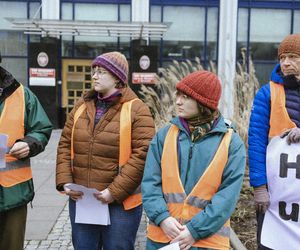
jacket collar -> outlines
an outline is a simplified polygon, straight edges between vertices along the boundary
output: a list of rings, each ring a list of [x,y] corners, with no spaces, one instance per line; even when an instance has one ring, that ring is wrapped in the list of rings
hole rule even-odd
[[[282,74],[279,62],[273,69],[270,77],[270,80],[276,83],[282,84],[284,83],[283,81]]]

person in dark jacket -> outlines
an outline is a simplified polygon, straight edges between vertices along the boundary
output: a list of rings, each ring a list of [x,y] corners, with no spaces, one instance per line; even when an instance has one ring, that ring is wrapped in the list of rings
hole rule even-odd
[[[1,156],[5,153],[5,166],[0,169],[0,249],[11,250],[23,250],[27,212],[27,203],[33,200],[34,193],[33,184],[29,158],[42,152],[47,144],[51,134],[52,129],[52,125],[37,98],[30,90],[21,84],[7,71],[0,66],[0,132],[7,140],[7,145],[6,152],[1,151]]]
[[[281,43],[278,49],[279,64],[275,66],[269,83],[261,87],[255,97],[250,119],[248,144],[250,175],[250,182],[254,189],[254,199],[256,207],[258,226],[257,237],[259,249],[293,249],[300,245],[300,228],[294,227],[294,222],[289,219],[289,216],[284,216],[291,213],[285,205],[290,206],[299,202],[300,198],[298,188],[293,190],[292,185],[299,185],[298,178],[290,172],[284,179],[282,173],[282,164],[284,160],[279,158],[278,162],[272,163],[275,158],[282,153],[289,154],[293,154],[294,147],[299,147],[300,135],[300,34],[293,34],[286,37]],[[278,152],[273,148],[280,147]],[[273,234],[282,236],[277,237]],[[281,246],[282,241],[285,245]]]
[[[229,249],[229,231],[230,217],[234,210],[239,194],[242,185],[245,167],[246,156],[244,144],[239,136],[230,125],[226,123],[218,109],[218,104],[221,94],[221,85],[217,76],[213,73],[206,71],[196,71],[183,78],[176,86],[176,107],[178,116],[171,120],[171,124],[167,125],[157,132],[149,147],[142,184],[143,206],[150,221],[147,232],[147,250],[158,249],[171,243],[179,244],[180,249],[184,250],[193,249]]]
[[[109,52],[96,57],[92,63],[92,73],[93,87],[80,99],[71,112],[63,130],[58,149],[57,156],[56,187],[60,191],[65,190],[70,197],[69,203],[70,217],[72,228],[72,239],[75,250],[85,249],[94,250],[102,249],[107,250],[133,250],[135,239],[142,213],[141,196],[139,188],[143,174],[146,155],[150,141],[154,134],[154,122],[149,109],[136,95],[127,84],[128,72],[128,63],[124,55],[118,52]],[[96,189],[101,193],[94,196],[99,202],[108,203],[111,225],[94,225],[87,223],[75,223],[76,202],[84,193],[68,189],[67,183],[73,183]],[[122,115],[128,105],[132,105],[126,115]]]

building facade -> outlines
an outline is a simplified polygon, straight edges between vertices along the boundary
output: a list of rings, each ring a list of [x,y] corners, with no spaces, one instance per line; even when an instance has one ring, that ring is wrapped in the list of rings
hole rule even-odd
[[[219,26],[222,21],[219,17],[220,9],[219,0],[149,0],[148,4],[149,22],[170,24],[162,37],[150,37],[146,40],[148,45],[157,46],[158,50],[157,62],[158,66],[166,66],[173,60],[193,60],[198,56],[205,68],[211,60],[217,64],[218,57],[219,33]],[[277,49],[280,42],[285,36],[291,33],[300,33],[300,0],[279,1],[275,0],[238,0],[236,52],[236,60],[242,60],[241,50],[244,50],[247,56],[251,56],[255,65],[257,74],[261,83],[267,80],[271,70],[277,61]],[[83,90],[90,87],[89,62],[100,53],[116,50],[124,53],[130,62],[133,36],[95,36],[61,33],[61,35],[51,39],[58,46],[54,56],[57,60],[57,67],[55,88],[56,104],[58,108],[71,108],[75,101],[81,94]],[[12,23],[6,18],[20,18],[34,20],[39,20],[43,19],[42,0],[32,0],[4,1],[0,0],[0,50],[3,59],[2,66],[12,72],[15,77],[25,85],[28,85],[31,61],[32,45],[44,42],[46,38],[33,32],[26,32],[12,28]],[[90,21],[123,22],[131,22],[134,14],[131,0],[59,0],[58,19],[71,22]],[[81,81],[83,85],[77,84]],[[81,80],[76,80],[76,76]]]

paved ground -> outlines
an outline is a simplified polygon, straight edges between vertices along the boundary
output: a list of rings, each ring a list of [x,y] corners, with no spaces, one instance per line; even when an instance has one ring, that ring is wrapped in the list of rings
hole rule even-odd
[[[36,194],[33,202],[32,203],[33,209],[30,204],[28,207],[28,215],[25,245],[25,250],[38,249],[60,250],[73,249],[71,242],[71,232],[68,211],[67,200],[66,196],[59,194],[55,188],[55,168],[56,150],[61,131],[62,130],[54,130],[52,133],[51,139],[47,146],[45,151],[32,159],[33,176]],[[146,241],[146,217],[143,215],[136,239],[135,250],[144,250]]]

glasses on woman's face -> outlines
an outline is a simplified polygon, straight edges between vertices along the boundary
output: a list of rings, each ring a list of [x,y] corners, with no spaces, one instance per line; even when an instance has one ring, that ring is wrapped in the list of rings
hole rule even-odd
[[[91,77],[92,77],[96,75],[98,78],[100,75],[104,75],[109,73],[108,71],[102,68],[94,67],[96,68],[92,68],[91,73]]]

